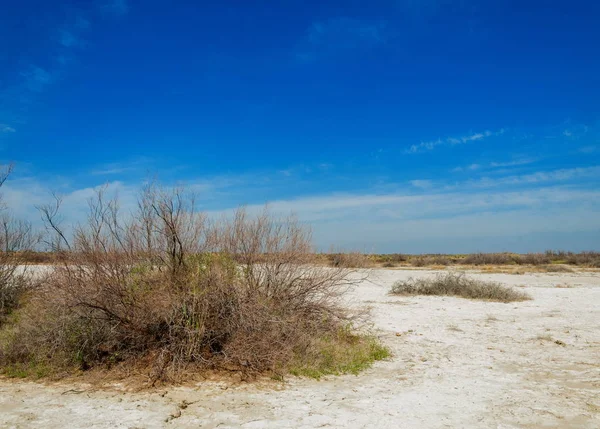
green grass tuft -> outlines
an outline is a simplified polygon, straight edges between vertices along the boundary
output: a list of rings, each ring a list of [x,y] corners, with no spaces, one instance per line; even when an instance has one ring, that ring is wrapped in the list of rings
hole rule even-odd
[[[360,336],[344,331],[334,338],[326,338],[314,341],[311,351],[305,352],[288,368],[288,372],[293,375],[319,379],[324,376],[333,375],[351,374],[356,375],[372,366],[375,361],[383,360],[391,356],[390,350],[379,342],[374,336]]]

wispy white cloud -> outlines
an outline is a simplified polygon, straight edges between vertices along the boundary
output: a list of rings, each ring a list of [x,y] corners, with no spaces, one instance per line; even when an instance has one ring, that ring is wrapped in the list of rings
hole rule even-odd
[[[439,146],[454,146],[483,140],[489,137],[502,135],[505,131],[503,128],[498,131],[494,132],[488,130],[481,132],[468,134],[458,137],[448,137],[443,139],[439,138],[437,140],[423,141],[418,144],[411,145],[406,151],[406,153],[413,154],[422,152],[431,151]]]
[[[584,124],[576,124],[566,128],[562,131],[561,136],[573,140],[579,139],[587,134],[589,130],[588,126]]]
[[[479,170],[481,167],[481,165],[476,163],[474,163],[467,166],[461,167],[461,166],[453,168],[452,171],[455,172],[468,171],[472,171]]]
[[[582,190],[560,187],[546,187],[519,191],[481,192],[469,193],[459,192],[441,193],[434,188],[420,195],[401,194],[342,194],[274,201],[269,204],[270,211],[277,214],[295,213],[300,220],[312,226],[316,244],[323,250],[334,244],[342,248],[355,248],[382,251],[420,251],[437,252],[477,251],[497,245],[498,240],[485,237],[513,237],[518,244],[518,238],[531,233],[555,234],[561,232],[596,231],[600,228],[600,203],[589,204],[600,199],[600,190]],[[263,208],[262,204],[246,206],[249,213],[259,213]],[[473,247],[465,248],[456,246],[456,240],[469,241]],[[586,244],[574,239],[567,244],[571,248],[579,246],[585,248]],[[223,211],[209,213],[216,218],[222,216]],[[411,243],[412,249],[404,247],[405,243]],[[521,251],[518,247],[503,250]],[[417,247],[426,239],[426,246]],[[534,248],[537,243],[527,243]]]
[[[83,47],[86,46],[86,42],[82,38],[71,31],[63,29],[64,30],[60,30],[60,41],[61,45],[67,48]]]
[[[80,14],[78,14],[75,18],[74,24],[74,28],[78,30],[87,30],[91,28],[91,24],[89,20],[87,18]]]
[[[599,146],[589,145],[587,146],[579,147],[578,152],[588,154],[595,153],[600,151],[600,147]]]
[[[20,73],[24,79],[25,85],[27,89],[33,92],[40,92],[45,89],[46,86],[50,84],[54,81],[54,74],[45,69],[34,65],[30,67],[26,70]]]
[[[412,180],[408,182],[413,186],[413,187],[423,189],[427,189],[432,187],[434,183],[430,180],[416,179],[417,180]]]
[[[98,166],[90,171],[90,174],[96,176],[107,176],[133,172],[142,172],[152,167],[153,163],[149,158],[142,157],[141,157],[127,161],[106,163]]]
[[[297,179],[300,177],[306,177],[314,174],[331,172],[334,167],[334,165],[330,163],[326,163],[320,162],[322,163],[298,164],[290,166],[284,169],[278,170],[277,171],[278,174],[285,177],[294,177]]]
[[[51,19],[38,21],[40,34],[47,32],[55,35],[44,48],[43,53],[25,62],[20,70],[14,70],[12,73],[19,78],[13,80],[12,84],[0,88],[0,117],[11,122],[23,124],[27,123],[27,113],[31,105],[39,101],[39,94],[43,92],[49,87],[61,81],[69,67],[75,62],[76,50],[88,45],[85,36],[92,26],[90,19],[99,12],[98,7],[111,13],[111,15],[121,16],[128,12],[129,6],[125,0],[115,0],[108,3],[94,3],[91,8],[83,7],[75,13],[63,10],[65,18],[60,21]]]
[[[324,56],[328,56],[337,53],[345,53],[368,49],[380,44],[386,43],[388,39],[387,25],[386,21],[369,21],[347,17],[336,17],[322,21],[315,21],[309,26],[296,54],[296,59],[301,62],[312,62]]]
[[[84,37],[86,32],[91,29],[91,23],[83,12],[80,12],[70,17],[63,27],[58,30],[58,40],[61,46],[65,48],[66,50],[78,48],[82,48],[87,46],[87,42]]]
[[[116,16],[123,16],[127,14],[130,8],[127,0],[112,0],[101,5],[102,10]]]
[[[537,160],[534,158],[524,158],[510,161],[492,162],[482,164],[478,163],[474,163],[467,166],[459,166],[452,169],[451,171],[455,172],[472,171],[489,169],[502,168],[507,168],[526,165],[534,163]]]
[[[581,167],[575,168],[544,171],[521,175],[515,175],[496,178],[490,178],[486,177],[466,182],[468,184],[477,187],[493,187],[515,185],[532,185],[550,182],[564,182],[577,179],[592,178],[600,178],[600,166],[593,166],[591,167]]]
[[[313,226],[316,244],[325,249],[332,244],[342,247],[357,247],[389,251],[411,251],[402,247],[403,243],[415,243],[427,240],[428,251],[479,251],[491,242],[484,237],[513,236],[518,244],[518,236],[534,232],[553,234],[559,232],[598,231],[600,227],[600,191],[583,185],[600,178],[600,166],[557,170],[459,183],[451,187],[425,179],[416,179],[409,182],[411,186],[404,189],[379,193],[372,191],[322,194],[272,200],[269,205],[271,211],[276,214],[295,213],[301,221]],[[246,195],[250,184],[255,189],[255,181],[246,178],[224,176],[187,182],[187,188],[200,193],[202,201],[216,199],[208,215],[216,219],[226,214],[239,203],[248,201],[240,194]],[[48,184],[33,178],[8,181],[3,189],[5,201],[21,215],[39,223],[39,217],[32,206],[48,201]],[[65,222],[85,221],[86,200],[93,195],[94,187],[74,188],[63,188]],[[109,192],[117,193],[125,213],[135,206],[137,185],[112,180],[108,185]],[[223,199],[222,191],[237,187],[239,200]],[[247,205],[249,213],[258,213],[264,208],[263,201]],[[456,240],[468,240],[474,248],[452,248]],[[566,241],[574,247],[585,242]]]
[[[16,132],[16,129],[13,127],[7,124],[0,123],[0,132],[5,133],[12,133]]]
[[[107,167],[100,169],[98,169],[91,171],[91,175],[99,176],[103,176],[121,174],[131,171],[135,170],[134,169],[133,167],[117,166],[111,167],[107,166]]]
[[[492,162],[488,165],[493,168],[504,167],[511,167],[516,166],[527,165],[535,162],[536,160],[532,158],[529,158],[525,159],[520,159],[511,161],[503,162]]]

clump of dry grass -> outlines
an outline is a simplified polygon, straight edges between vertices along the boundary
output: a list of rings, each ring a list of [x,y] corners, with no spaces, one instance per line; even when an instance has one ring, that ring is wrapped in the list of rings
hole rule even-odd
[[[495,282],[488,282],[476,279],[469,278],[463,274],[450,273],[440,274],[433,278],[422,278],[418,279],[410,278],[406,281],[400,281],[395,283],[391,290],[391,294],[402,295],[442,295],[463,297],[463,298],[504,302],[522,301],[532,299],[529,295],[523,292],[507,287]]]
[[[334,372],[351,371],[382,357],[382,348],[365,346],[371,343],[351,330],[355,315],[341,305],[341,296],[353,283],[346,268],[314,267],[309,233],[292,218],[278,219],[266,213],[252,218],[241,209],[230,219],[213,224],[196,211],[193,198],[179,190],[168,192],[150,185],[141,195],[137,212],[132,216],[121,216],[117,199],[107,199],[102,190],[91,200],[88,225],[75,227],[72,241],[52,221],[57,212],[54,206],[41,209],[55,233],[54,248],[68,248],[68,257],[50,271],[11,324],[3,332],[0,339],[0,364],[11,371],[26,374],[30,370],[58,373],[95,368],[123,368],[144,373],[152,380],[179,380],[191,371],[222,369],[241,371],[247,374],[288,371],[293,367],[322,372],[329,368]],[[326,367],[315,357],[328,353],[332,356]]]
[[[543,267],[542,267],[544,271],[548,272],[561,273],[571,273],[575,271],[571,268],[565,265],[559,264],[550,264]]]
[[[558,288],[573,288],[576,286],[567,283],[563,283],[561,284],[556,284],[555,287]]]

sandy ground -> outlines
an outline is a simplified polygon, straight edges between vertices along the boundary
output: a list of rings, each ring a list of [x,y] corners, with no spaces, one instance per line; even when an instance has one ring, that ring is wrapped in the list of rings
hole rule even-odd
[[[348,428],[600,428],[600,273],[536,274],[517,275],[501,274],[473,274],[478,277],[523,288],[533,296],[533,301],[510,304],[479,302],[447,297],[394,297],[386,294],[394,281],[412,276],[434,275],[433,271],[372,270],[368,280],[361,283],[352,293],[353,305],[371,306],[375,330],[394,353],[394,357],[357,376],[330,377],[320,381],[291,378],[282,383],[264,382],[257,384],[204,382],[193,387],[181,387],[132,393],[113,389],[97,391],[85,385],[53,384],[49,385],[0,379],[0,428],[114,428],[200,427],[205,428],[314,428],[319,427]],[[190,404],[184,408],[179,407],[183,400]]]

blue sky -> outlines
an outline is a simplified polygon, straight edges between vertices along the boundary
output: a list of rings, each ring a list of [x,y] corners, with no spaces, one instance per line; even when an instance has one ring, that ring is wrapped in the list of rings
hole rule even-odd
[[[47,200],[50,190],[64,194],[66,220],[81,220],[92,188],[104,184],[119,194],[125,208],[134,204],[136,188],[152,175],[168,185],[184,184],[200,193],[203,209],[215,215],[244,203],[252,211],[269,202],[274,212],[294,212],[313,227],[315,245],[378,252],[536,251],[552,248],[600,250],[600,58],[598,54],[600,3],[589,1],[444,1],[440,0],[302,1],[161,2],[148,0],[28,1],[4,3],[0,15],[0,162],[16,162],[16,173],[3,189],[5,199],[17,215],[39,222],[34,206]]]

